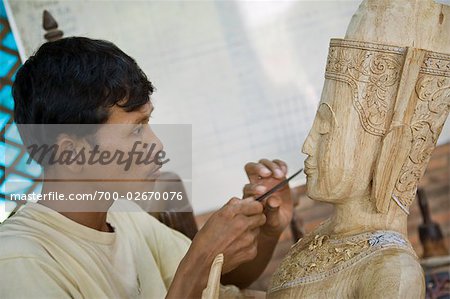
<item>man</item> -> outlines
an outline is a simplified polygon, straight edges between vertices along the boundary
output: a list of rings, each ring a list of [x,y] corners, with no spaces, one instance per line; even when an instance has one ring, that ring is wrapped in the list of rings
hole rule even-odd
[[[134,298],[198,298],[205,287],[210,267],[215,256],[220,253],[224,254],[222,283],[245,288],[261,274],[270,259],[280,234],[290,221],[292,210],[288,187],[278,192],[262,204],[249,197],[261,194],[285,177],[288,168],[280,160],[246,164],[246,171],[251,183],[244,187],[244,200],[233,198],[212,216],[191,242],[182,235],[158,222],[129,200],[109,201],[63,201],[41,200],[37,203],[29,203],[0,226],[0,298]],[[69,163],[53,163],[49,157],[38,161],[44,168],[44,181],[42,195],[62,195],[68,198],[74,194],[97,195],[98,192],[122,195],[151,189],[151,183],[157,177],[162,145],[148,124],[153,108],[150,97],[154,89],[134,60],[109,42],[79,37],[72,37],[44,44],[24,64],[17,74],[13,89],[15,121],[26,145],[50,142],[56,145],[55,155],[60,157],[59,162],[66,161],[65,154],[74,159]],[[80,154],[93,147],[109,157],[111,152],[129,152],[133,149],[150,154],[154,164],[131,163],[126,167],[112,163],[90,163]],[[83,124],[96,125],[95,129],[85,131]],[[153,153],[148,148],[149,143],[156,149]]]

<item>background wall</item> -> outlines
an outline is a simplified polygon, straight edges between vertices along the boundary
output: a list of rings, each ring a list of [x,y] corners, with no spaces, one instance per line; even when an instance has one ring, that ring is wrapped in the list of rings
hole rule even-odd
[[[153,99],[156,109],[152,123],[183,123],[192,124],[193,177],[184,177],[196,213],[217,209],[232,196],[240,196],[242,187],[246,181],[243,169],[244,163],[262,158],[280,158],[288,162],[292,173],[303,166],[304,155],[300,153],[301,146],[311,126],[322,87],[329,40],[333,37],[343,37],[348,23],[361,1],[47,1],[7,0],[8,10],[22,58],[27,58],[43,41],[42,12],[45,8],[53,14],[66,36],[79,35],[110,40],[134,57],[157,87]],[[448,124],[441,136],[440,143],[450,142],[450,132]],[[300,177],[296,184],[304,183],[304,177]]]

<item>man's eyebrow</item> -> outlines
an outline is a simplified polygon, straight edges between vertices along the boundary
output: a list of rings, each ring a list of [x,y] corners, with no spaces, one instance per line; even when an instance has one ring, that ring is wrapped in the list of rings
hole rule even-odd
[[[154,107],[153,105],[149,113],[142,116],[135,120],[136,123],[140,123],[141,122],[148,119],[153,111],[154,111]]]

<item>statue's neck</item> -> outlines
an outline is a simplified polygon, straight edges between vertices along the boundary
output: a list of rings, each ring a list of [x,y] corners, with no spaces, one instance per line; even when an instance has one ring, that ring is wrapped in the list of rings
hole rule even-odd
[[[351,235],[369,231],[382,230],[386,230],[395,231],[407,235],[407,215],[392,201],[389,211],[385,214],[379,213],[377,212],[373,203],[370,199],[370,196],[365,196],[357,197],[347,199],[344,203],[334,204],[334,211],[328,222],[324,228],[323,233],[331,235]]]

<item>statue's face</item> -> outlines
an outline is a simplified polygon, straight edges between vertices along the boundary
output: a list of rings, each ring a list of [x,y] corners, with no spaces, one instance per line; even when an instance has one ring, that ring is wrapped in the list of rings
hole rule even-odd
[[[361,125],[358,114],[353,106],[352,94],[349,86],[345,83],[330,80],[326,80],[320,104],[311,130],[304,143],[302,151],[309,156],[305,161],[305,173],[307,177],[307,194],[313,199],[338,203],[348,198],[369,194],[371,190],[372,175],[380,144],[380,137],[371,135],[365,131]]]

